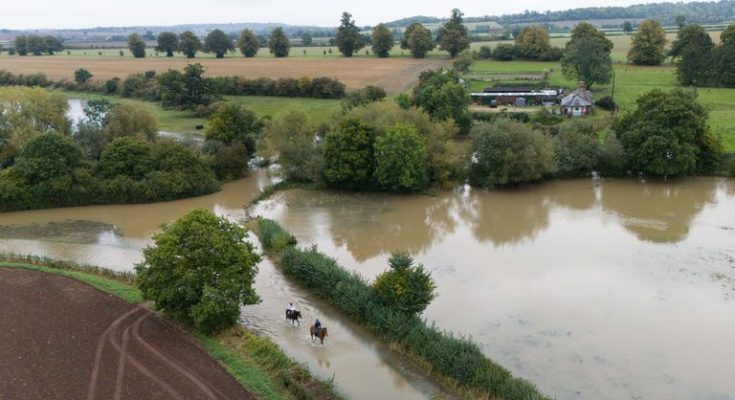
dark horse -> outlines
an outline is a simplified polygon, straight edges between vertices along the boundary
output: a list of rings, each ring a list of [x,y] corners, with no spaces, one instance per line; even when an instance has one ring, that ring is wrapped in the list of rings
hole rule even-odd
[[[299,325],[300,327],[300,323],[299,320],[301,317],[301,312],[296,310],[286,310],[286,319],[292,322],[292,326],[295,323]]]
[[[311,341],[312,340],[313,341],[315,337],[319,338],[321,342],[322,346],[324,343],[324,338],[328,336],[328,332],[326,327],[316,328],[317,327],[313,324],[310,328]]]

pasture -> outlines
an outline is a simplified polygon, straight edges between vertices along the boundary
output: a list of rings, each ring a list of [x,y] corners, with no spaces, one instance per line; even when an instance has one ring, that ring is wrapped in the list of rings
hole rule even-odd
[[[669,90],[679,87],[675,74],[675,69],[671,66],[646,67],[623,64],[615,64],[615,93],[614,97],[622,112],[632,111],[635,107],[636,99],[641,95],[653,89]],[[735,89],[713,88],[698,88],[699,100],[710,112],[710,125],[713,132],[721,137],[727,151],[735,151]],[[489,77],[506,74],[534,74],[541,75],[548,74],[549,86],[573,88],[577,83],[563,77],[560,64],[555,62],[536,62],[516,61],[510,62],[488,61],[476,61],[467,75],[476,78],[484,76]],[[612,85],[599,85],[592,88],[596,99],[612,93]],[[485,87],[492,86],[492,82],[485,82],[475,79],[470,81],[470,91],[481,91]]]
[[[0,70],[6,70],[14,74],[43,72],[53,80],[67,79],[72,81],[75,69],[84,68],[92,72],[94,80],[107,80],[115,77],[124,78],[131,74],[152,70],[160,73],[170,69],[181,69],[191,62],[201,63],[207,70],[207,76],[227,76],[236,75],[251,78],[267,77],[272,78],[282,78],[317,77],[324,76],[338,79],[350,89],[356,89],[371,85],[383,87],[388,93],[398,93],[411,87],[417,80],[419,73],[425,70],[440,67],[446,63],[448,59],[434,58],[419,60],[407,57],[397,57],[384,59],[363,57],[347,58],[334,56],[322,59],[314,57],[291,57],[278,59],[271,57],[258,57],[249,59],[233,55],[224,59],[202,58],[191,60],[181,57],[150,57],[139,59],[129,57],[69,55],[62,54],[54,56],[0,56]]]

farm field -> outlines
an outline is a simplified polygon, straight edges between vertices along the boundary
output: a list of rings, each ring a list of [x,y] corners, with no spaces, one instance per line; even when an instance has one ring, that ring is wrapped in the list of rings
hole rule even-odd
[[[350,89],[356,89],[371,85],[381,86],[390,93],[397,93],[410,87],[415,83],[420,72],[444,65],[448,59],[431,58],[420,60],[406,57],[382,59],[374,58],[336,58],[322,59],[303,57],[292,57],[280,59],[262,57],[250,59],[234,56],[223,59],[201,58],[190,60],[180,57],[169,58],[161,57],[151,57],[143,59],[135,59],[130,57],[70,56],[55,56],[25,57],[4,55],[0,57],[0,70],[6,70],[14,74],[43,72],[50,78],[55,80],[66,79],[71,80],[76,69],[85,68],[94,75],[93,79],[105,80],[116,77],[123,78],[130,74],[153,70],[159,72],[164,72],[169,69],[181,69],[191,62],[199,62],[206,68],[208,76],[224,76],[237,75],[252,78],[264,77],[279,78],[319,77],[324,76],[338,79]]]
[[[615,64],[615,100],[623,113],[634,109],[636,100],[640,95],[654,89],[670,90],[679,87],[674,74],[675,70],[672,66],[648,67],[635,66],[624,64]],[[721,137],[727,151],[735,151],[735,89],[711,88],[698,88],[699,100],[710,112],[710,125],[713,132]],[[555,87],[559,86],[571,88],[575,86],[575,82],[568,80],[562,76],[560,64],[555,62],[532,62],[518,61],[510,62],[488,61],[478,61],[473,64],[469,73],[473,77],[486,76],[490,77],[494,74],[532,74],[542,75],[547,72],[550,86]],[[599,85],[592,88],[596,99],[612,93],[612,85]],[[470,91],[481,91],[484,87],[492,86],[492,82],[485,82],[477,80],[470,80]]]
[[[302,111],[310,116],[312,121],[317,124],[326,123],[331,120],[332,115],[341,109],[341,100],[302,98],[294,98],[251,96],[226,96],[221,100],[239,103],[254,111],[260,117],[267,115],[275,117],[288,110],[297,110]],[[196,118],[191,111],[168,110],[161,107],[159,103],[141,100],[81,92],[63,91],[71,99],[91,100],[104,98],[114,102],[124,101],[138,104],[148,109],[158,118],[161,131],[179,133],[187,135],[203,135],[205,131],[196,129],[197,125],[207,125],[207,120],[203,118]]]

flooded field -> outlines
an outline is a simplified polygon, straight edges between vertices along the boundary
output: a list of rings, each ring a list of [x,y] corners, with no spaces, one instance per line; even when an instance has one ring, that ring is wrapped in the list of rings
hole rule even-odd
[[[486,192],[462,188],[432,196],[397,196],[297,190],[281,193],[251,211],[280,221],[306,245],[313,244],[370,279],[384,270],[391,251],[407,249],[431,271],[437,282],[439,294],[424,316],[442,328],[467,335],[481,343],[486,354],[559,399],[735,399],[735,351],[731,346],[735,331],[735,181],[704,178],[665,183],[584,180],[556,182],[510,191]],[[306,363],[318,376],[335,379],[336,386],[351,398],[425,399],[436,389],[421,376],[406,368],[361,328],[342,320],[332,309],[287,282],[268,260],[263,260],[255,287],[265,302],[243,310],[242,322],[272,338],[297,360]],[[0,214],[0,252],[42,255],[129,271],[160,224],[171,221],[196,207],[209,208],[236,221],[245,217],[242,206],[271,180],[261,171],[244,180],[225,185],[222,192],[200,198],[148,205],[89,207]],[[325,347],[311,343],[305,326],[318,315],[331,331]],[[283,319],[283,308],[291,300],[298,302],[307,320],[301,328],[289,326]]]

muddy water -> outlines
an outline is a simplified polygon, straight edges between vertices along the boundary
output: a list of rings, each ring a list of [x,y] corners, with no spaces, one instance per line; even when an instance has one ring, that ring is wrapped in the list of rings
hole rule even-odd
[[[325,379],[333,379],[339,391],[354,399],[424,399],[437,391],[435,387],[391,356],[386,349],[360,328],[340,319],[331,308],[315,300],[306,293],[290,285],[268,260],[263,260],[256,281],[256,289],[263,299],[262,304],[243,308],[242,322],[255,330],[268,335],[298,361],[307,364],[312,372]],[[194,208],[210,209],[233,220],[242,220],[245,216],[242,206],[256,195],[271,179],[262,171],[246,179],[224,185],[222,191],[208,196],[159,204],[86,207],[0,214],[0,253],[32,254],[127,271],[142,259],[141,250],[151,243],[150,239],[161,224],[172,221]],[[330,334],[324,346],[310,342],[307,327],[318,316],[328,329]],[[300,327],[293,327],[284,320],[284,311],[289,301],[295,301],[303,312],[306,322]]]
[[[483,351],[517,374],[536,383],[543,391],[561,399],[735,399],[735,224],[735,180],[695,179],[670,183],[645,183],[629,181],[578,181],[554,182],[526,189],[490,193],[465,189],[436,195],[407,197],[302,191],[281,193],[255,210],[280,221],[304,244],[315,244],[348,267],[371,279],[384,270],[389,252],[407,248],[430,270],[438,283],[439,296],[426,311],[426,317],[444,328],[466,334],[483,344]]]

